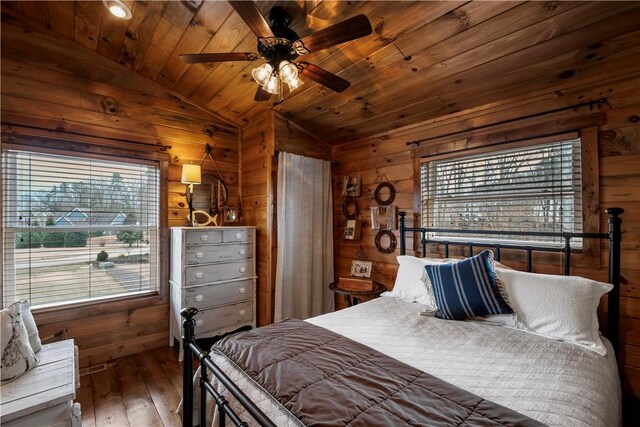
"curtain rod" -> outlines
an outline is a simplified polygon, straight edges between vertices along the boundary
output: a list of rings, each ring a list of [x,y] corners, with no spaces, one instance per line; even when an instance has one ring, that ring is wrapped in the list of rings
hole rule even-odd
[[[423,142],[440,139],[446,137],[458,135],[478,130],[492,127],[537,117],[545,115],[588,106],[592,109],[594,105],[601,105],[607,103],[607,98],[604,97],[594,101],[589,101],[574,105],[532,114],[526,116],[504,120],[500,122],[493,123],[479,126],[432,137],[411,141],[406,143],[407,146],[415,145],[418,146]]]
[[[152,148],[158,148],[161,152],[166,152],[172,148],[172,146],[161,144],[162,143],[151,144],[138,141],[120,138],[106,137],[99,136],[59,129],[53,129],[30,125],[18,124],[4,121],[0,121],[0,125],[4,126],[8,126],[10,130],[15,127],[20,128],[20,127],[40,130],[53,133],[59,133],[94,138],[135,144]]]

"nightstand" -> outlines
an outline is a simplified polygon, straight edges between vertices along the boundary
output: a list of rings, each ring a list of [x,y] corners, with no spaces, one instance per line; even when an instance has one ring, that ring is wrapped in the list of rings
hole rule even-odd
[[[334,282],[329,285],[330,290],[336,293],[344,295],[345,303],[350,307],[359,303],[361,298],[375,298],[379,296],[388,289],[386,287],[384,284],[374,281],[373,282],[372,289],[365,290],[361,290],[345,289],[340,286],[340,282]]]

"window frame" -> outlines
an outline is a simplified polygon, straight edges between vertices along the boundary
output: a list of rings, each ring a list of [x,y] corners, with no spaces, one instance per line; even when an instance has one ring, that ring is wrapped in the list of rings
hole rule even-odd
[[[472,157],[483,160],[477,156],[491,156],[498,152],[513,151],[520,154],[531,147],[542,147],[549,144],[578,141],[578,149],[572,148],[571,153],[574,165],[577,163],[577,157],[581,157],[581,139],[577,133],[573,133],[556,137],[552,141],[536,142],[522,146],[508,148],[504,147],[499,147],[495,150],[472,154],[468,153],[462,153],[457,156],[436,159],[430,158],[421,160],[420,173],[420,195],[422,204],[421,217],[421,227],[429,228],[433,226],[425,224],[425,219],[422,215],[427,211],[424,201],[426,200],[424,192],[423,183],[428,183],[430,192],[435,190],[434,186],[438,186],[439,178],[434,181],[432,179],[442,177],[438,166],[428,169],[424,168],[434,162],[462,160],[464,162],[472,161]],[[495,238],[478,233],[473,235],[473,240],[478,242],[508,244],[546,246],[555,248],[564,246],[564,241],[560,240],[556,242],[541,240],[537,240],[533,237],[526,239],[511,238],[507,235]],[[468,195],[461,196],[462,199],[481,202],[494,200],[498,197],[508,195],[504,198],[509,202],[517,198],[530,196],[530,192],[514,189],[510,191],[505,191],[499,195],[493,195],[486,193],[476,193],[472,192]],[[578,233],[582,232],[582,193],[581,189],[582,181],[581,176],[579,182],[571,180],[571,194],[579,194],[577,201],[580,209],[571,212],[570,220],[576,228],[573,232]],[[427,235],[432,239],[456,242],[465,242],[469,240],[469,234],[453,235],[432,232]],[[436,197],[431,197],[434,205],[430,207],[434,210],[431,215],[438,211],[443,199]],[[578,251],[582,249],[583,239],[572,239],[572,249]],[[434,226],[434,228],[457,229],[457,227]],[[484,230],[481,226],[477,227],[471,226],[466,229]],[[486,171],[482,170],[483,176],[487,176]],[[461,200],[459,196],[454,198],[458,201]],[[580,174],[583,166],[580,162]],[[517,237],[517,232],[514,231],[513,236]],[[424,178],[424,173],[428,174],[428,177]],[[554,169],[549,170],[552,174]]]
[[[598,139],[598,126],[593,126],[574,130],[549,133],[545,135],[532,135],[516,139],[508,138],[508,131],[492,134],[484,141],[501,141],[476,144],[470,147],[457,141],[445,141],[437,142],[428,146],[416,147],[412,151],[414,170],[414,224],[422,224],[422,202],[421,171],[422,163],[434,160],[449,159],[507,149],[524,147],[578,137],[581,139],[582,200],[582,233],[600,233],[601,214],[599,192]],[[588,266],[601,268],[600,245],[592,239],[584,239],[581,249],[572,250],[572,254],[579,258],[573,264],[577,267]],[[473,137],[472,132],[467,137]],[[470,240],[463,237],[462,240]]]
[[[168,175],[170,156],[161,147],[148,144],[71,134],[61,134],[53,136],[48,132],[29,129],[22,129],[13,132],[3,129],[2,138],[2,150],[17,150],[48,154],[68,156],[76,156],[99,160],[121,161],[135,164],[150,163],[157,165],[159,177],[158,196],[158,265],[156,290],[66,302],[55,303],[33,307],[34,314],[54,311],[80,309],[90,307],[104,307],[111,304],[150,300],[166,301],[168,294],[169,263],[162,261],[169,255],[168,242]],[[0,211],[0,241],[4,242],[6,235],[3,213]],[[3,197],[3,185],[0,181],[0,201]],[[0,262],[0,277],[3,277],[3,262]],[[0,292],[4,292],[4,284],[0,284]]]

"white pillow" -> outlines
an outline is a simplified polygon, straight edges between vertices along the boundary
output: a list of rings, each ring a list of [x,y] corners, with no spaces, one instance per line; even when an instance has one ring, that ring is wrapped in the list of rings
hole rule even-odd
[[[496,273],[502,280],[509,296],[509,303],[517,316],[516,328],[531,333],[553,339],[573,343],[605,356],[607,351],[600,338],[597,308],[601,297],[612,289],[613,285],[575,276],[561,276],[530,273],[496,268]]]
[[[34,353],[38,353],[42,347],[41,341],[39,336],[37,326],[34,319],[30,309],[30,303],[26,300],[22,300],[13,303],[9,308],[17,306],[17,311],[21,313],[22,321],[25,326],[28,336],[31,347]]]
[[[38,359],[35,355],[30,345],[28,335],[24,324],[20,315],[20,306],[14,305],[2,310],[0,313],[1,370],[0,378],[3,382],[15,379],[33,367],[38,363]]]
[[[395,283],[390,295],[404,300],[410,302],[415,302],[426,305],[428,311],[434,311],[437,309],[432,289],[423,282],[423,275],[426,274],[425,266],[441,264],[441,260],[426,258],[419,258],[405,255],[397,256],[399,267]]]

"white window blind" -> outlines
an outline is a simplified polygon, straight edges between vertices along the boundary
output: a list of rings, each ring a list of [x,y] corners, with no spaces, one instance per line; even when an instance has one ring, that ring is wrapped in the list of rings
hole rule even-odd
[[[444,160],[437,160],[423,163],[421,169],[422,211],[422,226],[432,228],[479,230],[496,230],[530,232],[582,232],[581,176],[580,139],[573,139]],[[509,237],[498,240],[562,243],[560,239],[548,237]],[[469,239],[469,234],[455,233],[432,233],[432,237],[443,238],[459,237]],[[472,237],[491,238],[487,235],[479,234]],[[581,246],[581,240],[575,239],[574,245]],[[494,235],[491,240],[497,240]]]
[[[18,299],[27,299],[35,306],[74,302],[157,291],[158,271],[159,166],[154,163],[136,163],[14,150],[2,150],[2,163],[3,278],[2,283],[3,307]]]

